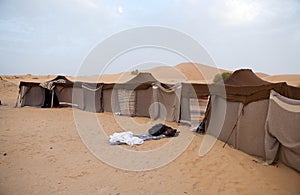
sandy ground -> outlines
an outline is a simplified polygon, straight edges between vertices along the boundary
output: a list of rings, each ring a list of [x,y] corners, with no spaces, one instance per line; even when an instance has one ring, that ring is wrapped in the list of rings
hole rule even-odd
[[[50,193],[69,194],[221,194],[300,194],[300,173],[293,170],[281,164],[277,166],[264,166],[253,161],[255,158],[228,146],[223,149],[223,142],[217,141],[211,151],[203,157],[198,156],[200,146],[203,139],[203,135],[195,135],[187,129],[184,133],[192,136],[192,141],[184,152],[174,160],[162,167],[147,171],[129,171],[116,168],[100,160],[89,150],[80,137],[76,127],[72,108],[41,109],[28,107],[24,108],[13,108],[17,95],[17,86],[13,83],[1,80],[0,99],[4,105],[0,106],[0,194],[46,194]],[[97,118],[108,134],[123,131],[111,113],[101,113],[95,114],[77,110],[77,113]],[[120,146],[124,149],[135,151],[144,151],[158,149],[163,145],[167,144],[171,139],[163,139],[154,141],[148,141],[140,146]],[[130,117],[119,117],[119,121],[123,121],[122,126],[130,129]],[[138,117],[133,120],[139,124],[149,124],[149,119]],[[99,147],[114,148],[119,146],[110,146],[107,141],[99,140]],[[105,150],[107,154],[115,155],[112,150]],[[177,127],[176,123],[168,123],[173,127]],[[179,140],[180,136],[172,139],[173,141]],[[138,131],[144,132],[148,129],[139,129]],[[134,125],[131,130],[136,131]],[[164,156],[169,156],[168,152]]]

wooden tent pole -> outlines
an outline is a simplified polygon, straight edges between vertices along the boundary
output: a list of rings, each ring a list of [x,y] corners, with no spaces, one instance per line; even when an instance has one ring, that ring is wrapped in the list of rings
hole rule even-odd
[[[18,107],[20,103],[20,106],[22,106],[23,99],[22,96],[23,98],[24,87],[22,86],[19,90],[19,95],[18,93],[17,101],[15,107]]]
[[[54,90],[52,90],[51,105],[51,109],[53,106],[54,94]]]

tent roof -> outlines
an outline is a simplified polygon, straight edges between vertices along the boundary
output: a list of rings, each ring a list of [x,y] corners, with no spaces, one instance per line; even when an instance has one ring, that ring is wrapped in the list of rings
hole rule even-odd
[[[50,80],[46,81],[43,82],[50,82],[55,81],[61,79],[65,81],[65,83],[55,83],[55,85],[63,86],[68,87],[73,87],[74,83],[75,82],[73,82],[64,76],[60,75],[59,75],[54,78]],[[44,83],[40,81],[40,82],[23,81],[20,81],[19,87],[24,86],[32,87],[33,86],[39,86],[40,83]]]
[[[254,73],[253,73],[251,69],[241,69],[236,71],[231,75],[231,76],[224,80],[224,84],[226,85],[237,86],[255,86],[266,85],[270,84],[270,83],[261,79]]]
[[[60,75],[57,76],[53,79],[46,82],[60,80],[61,79],[65,81],[65,84],[69,85],[74,83],[73,82],[64,76]]]
[[[158,80],[154,78],[152,74],[150,73],[140,72],[142,73],[140,73],[130,80],[126,82],[122,83],[117,83],[116,86],[122,86],[122,88],[135,89],[143,89],[148,88],[154,84],[154,83],[158,82]]]
[[[270,83],[261,79],[257,76],[249,69],[242,69],[234,72],[231,76],[224,80],[224,83],[219,82],[211,85],[210,89],[210,93],[216,95],[220,96],[230,101],[234,101],[243,102],[245,105],[251,102],[269,98],[270,90],[272,89],[282,94],[285,94],[290,97],[293,93],[287,92],[286,83]]]
[[[150,73],[142,72],[140,73],[130,80],[125,83],[128,84],[150,84],[158,82],[158,80],[154,78],[152,74]]]
[[[183,97],[196,98],[198,98],[208,96],[210,95],[209,86],[210,86],[209,84],[193,83],[181,83],[182,85],[182,89],[181,93]]]

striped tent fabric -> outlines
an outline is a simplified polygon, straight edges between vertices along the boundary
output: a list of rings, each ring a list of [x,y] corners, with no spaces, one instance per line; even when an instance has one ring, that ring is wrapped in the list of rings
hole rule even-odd
[[[189,99],[190,111],[190,119],[192,124],[198,124],[203,120],[205,113],[208,102],[208,98],[191,98]]]
[[[134,116],[135,114],[136,95],[136,92],[133,90],[123,89],[118,89],[118,98],[120,110],[120,114],[123,115]]]

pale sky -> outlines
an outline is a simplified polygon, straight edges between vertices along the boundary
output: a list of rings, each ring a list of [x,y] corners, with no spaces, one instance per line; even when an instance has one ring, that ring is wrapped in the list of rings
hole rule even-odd
[[[146,26],[157,26],[168,27],[186,34],[201,44],[209,53],[216,63],[217,67],[232,70],[243,68],[250,68],[257,72],[264,72],[268,74],[300,74],[300,0],[294,0],[163,0],[146,1],[86,0],[0,0],[0,74],[57,74],[76,75],[79,68],[84,59],[95,46],[111,36],[124,30]],[[169,60],[159,62],[168,65],[175,65],[183,61],[180,57],[166,55],[162,52],[137,52],[135,57],[134,52],[123,60],[116,60],[114,67],[110,68],[107,73],[115,73],[127,70],[128,63],[139,63],[140,55],[148,55],[147,60],[157,61],[163,56]]]

